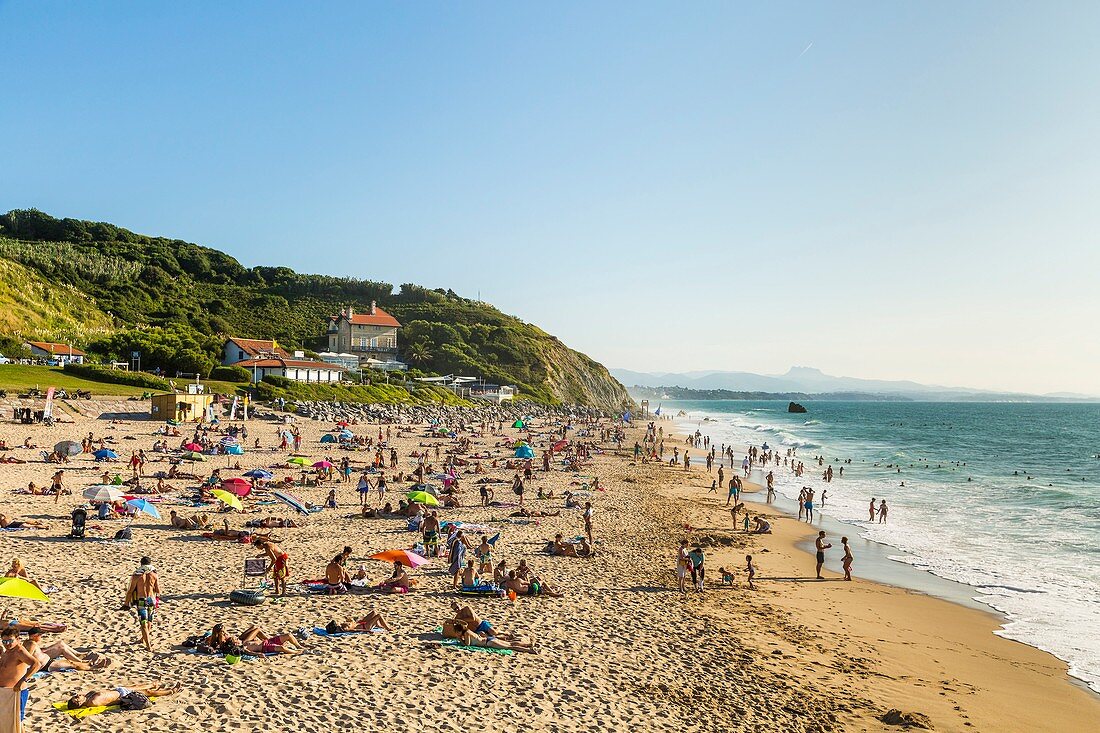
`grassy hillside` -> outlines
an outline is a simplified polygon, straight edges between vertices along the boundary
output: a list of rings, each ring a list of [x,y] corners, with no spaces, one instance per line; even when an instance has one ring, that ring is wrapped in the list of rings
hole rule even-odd
[[[577,402],[615,409],[629,399],[624,388],[600,364],[572,350],[546,332],[481,302],[465,299],[448,290],[431,290],[407,283],[397,291],[385,282],[298,273],[281,267],[246,268],[223,252],[177,240],[144,236],[107,224],[55,218],[31,209],[0,215],[0,258],[35,272],[40,277],[87,295],[100,311],[112,314],[115,334],[101,338],[90,335],[76,341],[94,353],[117,358],[132,349],[142,350],[144,368],[159,366],[170,372],[209,372],[224,336],[275,338],[284,346],[321,349],[325,319],[346,304],[365,310],[373,299],[404,323],[400,338],[404,360],[425,371],[479,376],[494,382],[516,385],[524,396],[544,402]]]
[[[0,365],[0,389],[7,389],[11,398],[15,393],[36,387],[44,391],[50,387],[63,388],[70,391],[81,390],[90,390],[94,396],[126,396],[139,395],[150,390],[130,386],[93,381],[68,374],[58,367],[15,365]]]
[[[2,240],[0,240],[0,333],[26,338],[32,336],[48,340],[73,339],[84,342],[110,331],[112,324],[111,318],[101,311],[92,299],[70,284],[55,285],[35,270],[3,257]]]

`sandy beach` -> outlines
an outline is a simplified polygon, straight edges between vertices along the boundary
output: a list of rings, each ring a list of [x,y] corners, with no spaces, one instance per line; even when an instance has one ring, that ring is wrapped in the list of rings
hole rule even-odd
[[[50,706],[76,692],[148,678],[182,685],[182,691],[139,712],[108,712],[80,722],[94,729],[137,727],[149,731],[270,729],[320,731],[349,726],[396,730],[427,727],[442,730],[620,730],[873,731],[902,729],[880,720],[891,708],[926,716],[936,730],[1086,731],[1100,724],[1097,697],[1069,682],[1064,664],[1047,654],[995,636],[996,617],[937,599],[871,582],[812,581],[813,558],[797,547],[813,530],[766,507],[750,506],[773,517],[774,535],[752,537],[731,529],[728,510],[711,494],[705,470],[635,463],[608,443],[580,472],[535,470],[524,505],[561,516],[516,520],[513,507],[440,509],[440,518],[479,524],[502,534],[494,553],[512,567],[523,558],[565,598],[461,598],[497,627],[537,638],[538,653],[509,656],[439,647],[436,628],[451,615],[451,580],[441,559],[411,572],[421,585],[409,595],[320,595],[303,593],[294,581],[322,576],[327,560],[345,545],[353,547],[350,570],[365,565],[374,582],[388,577],[386,564],[366,559],[380,550],[411,547],[417,538],[402,519],[360,519],[354,482],[336,485],[340,507],[309,515],[301,528],[272,531],[291,558],[291,591],[287,598],[254,607],[232,606],[227,594],[242,585],[242,562],[259,553],[248,544],[213,541],[143,516],[133,522],[133,541],[108,540],[128,521],[89,521],[88,540],[66,540],[70,512],[104,468],[84,454],[64,467],[72,495],[60,499],[14,494],[29,482],[47,483],[54,470],[31,449],[8,452],[28,463],[3,465],[0,510],[9,516],[47,520],[51,527],[0,532],[4,564],[18,556],[41,586],[53,588],[48,604],[10,599],[10,617],[63,621],[69,627],[56,638],[114,659],[106,670],[49,674],[35,681],[26,722],[27,730],[70,730],[74,720]],[[222,657],[187,654],[180,642],[221,622],[237,633],[255,622],[271,632],[291,631],[362,615],[373,608],[384,614],[394,631],[332,638],[307,635],[307,653],[228,664]],[[41,447],[92,434],[106,438],[124,460],[139,447],[149,452],[161,422],[74,417],[75,422],[51,427],[0,425],[0,437],[17,446],[28,436]],[[164,594],[150,653],[140,645],[135,617],[120,606],[129,575],[146,553],[158,567]],[[584,531],[580,511],[563,508],[562,491],[580,491],[597,475],[604,490],[592,492],[596,558],[551,557],[541,550],[558,531],[569,538]],[[674,557],[681,536],[707,549],[708,591],[683,596],[675,590]],[[262,448],[231,459],[242,468],[282,466],[288,453],[276,450],[276,423],[252,420],[247,446],[259,437]],[[425,426],[416,426],[409,436],[391,440],[408,471],[421,444],[451,448],[451,439],[425,437]],[[304,421],[301,453],[313,459],[346,454],[319,442],[332,424]],[[292,515],[286,505],[274,504],[216,516],[240,530],[247,519]],[[521,433],[508,427],[501,433],[475,437],[472,449],[507,458],[512,451],[498,444]],[[224,477],[239,475],[223,455],[195,465],[200,475],[220,466]],[[744,554],[754,554],[760,573],[755,593],[745,587]],[[293,488],[295,496],[320,505],[330,486]],[[534,423],[535,450],[549,443],[556,424]],[[734,587],[719,588],[718,565],[736,568]],[[472,475],[463,477],[463,504],[478,503]],[[171,480],[173,487],[190,494],[197,481]],[[496,498],[512,502],[507,484],[497,484]],[[514,472],[501,467],[487,474],[508,481]],[[145,472],[168,469],[168,462],[151,461]],[[379,426],[350,426],[363,434],[376,434]],[[362,467],[370,452],[347,454]],[[540,487],[558,498],[535,499]],[[273,467],[278,478],[300,473]],[[111,470],[129,476],[123,461]]]

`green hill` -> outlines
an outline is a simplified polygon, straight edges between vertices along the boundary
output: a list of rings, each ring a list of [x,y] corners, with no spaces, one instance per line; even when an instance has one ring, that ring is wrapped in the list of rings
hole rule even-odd
[[[347,304],[365,310],[373,300],[404,323],[400,338],[403,358],[425,372],[480,376],[491,382],[516,385],[524,396],[544,402],[574,402],[616,409],[629,399],[624,388],[599,363],[565,346],[558,338],[482,302],[464,298],[449,290],[432,290],[408,283],[396,289],[386,282],[297,273],[287,267],[245,267],[224,252],[178,240],[140,235],[111,224],[56,218],[35,210],[14,210],[0,217],[0,277],[4,291],[11,289],[20,271],[30,273],[37,283],[50,283],[51,291],[22,296],[20,315],[3,322],[0,333],[20,336],[63,337],[71,333],[74,341],[94,355],[119,358],[135,347],[143,352],[143,368],[161,367],[169,371],[206,372],[216,363],[224,337],[274,338],[283,346],[321,350],[325,319]],[[0,294],[0,306],[17,298],[12,293]],[[50,298],[63,298],[57,307],[46,307]]]

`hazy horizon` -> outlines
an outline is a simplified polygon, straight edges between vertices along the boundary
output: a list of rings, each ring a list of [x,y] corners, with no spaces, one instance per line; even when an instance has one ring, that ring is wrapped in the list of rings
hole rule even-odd
[[[1100,7],[1076,4],[710,4],[408,5],[53,4],[0,1],[6,43],[0,53],[6,85],[0,135],[7,142],[0,195],[3,210],[34,207],[56,216],[108,221],[145,234],[176,237],[226,251],[244,263],[449,288],[536,324],[604,364],[646,372],[724,370],[778,375],[794,364],[811,364],[827,374],[1015,392],[1100,394],[1100,342],[1090,335],[1100,317],[1095,285],[1100,211],[1094,204],[1100,161],[1094,142],[1100,102],[1093,90],[1100,64],[1092,32]]]

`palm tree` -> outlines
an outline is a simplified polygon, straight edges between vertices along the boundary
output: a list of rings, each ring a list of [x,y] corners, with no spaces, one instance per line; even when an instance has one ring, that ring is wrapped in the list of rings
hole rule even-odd
[[[419,341],[410,345],[408,353],[408,357],[413,363],[422,364],[431,360],[432,356],[427,344],[423,341]]]

